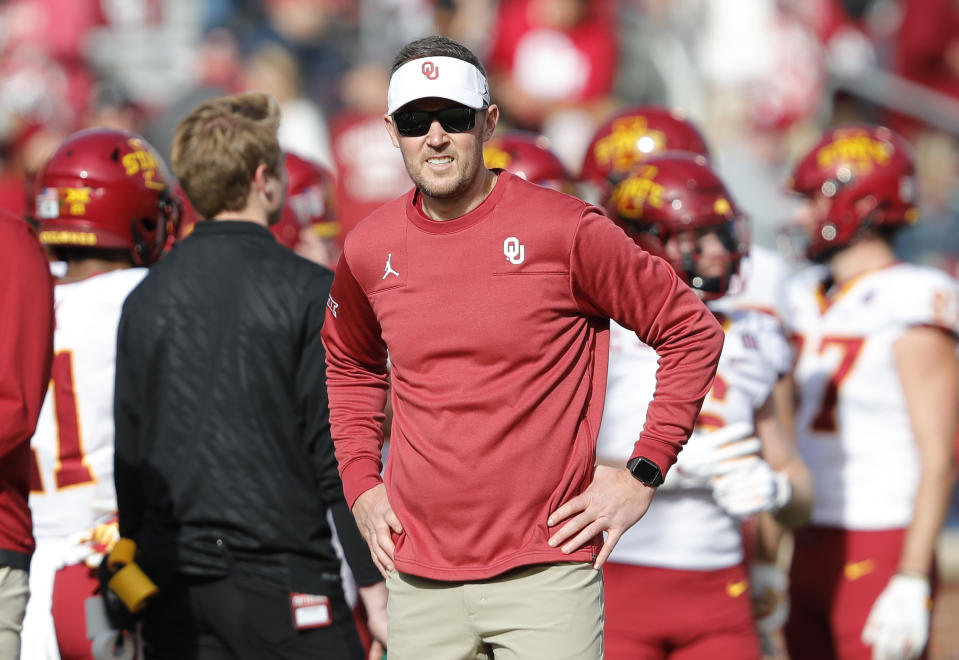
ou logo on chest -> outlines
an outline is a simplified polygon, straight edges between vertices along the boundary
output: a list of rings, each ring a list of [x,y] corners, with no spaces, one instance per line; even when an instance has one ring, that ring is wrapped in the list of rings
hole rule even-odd
[[[514,237],[508,237],[504,242],[503,252],[509,262],[515,265],[523,263],[525,256],[525,246],[521,244],[518,238]]]

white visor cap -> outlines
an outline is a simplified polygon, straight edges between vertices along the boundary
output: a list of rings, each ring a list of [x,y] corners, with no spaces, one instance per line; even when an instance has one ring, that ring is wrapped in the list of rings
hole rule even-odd
[[[489,105],[490,101],[489,85],[486,78],[477,67],[463,60],[449,57],[430,57],[412,60],[402,65],[391,76],[388,93],[388,114],[392,114],[408,103],[419,99],[434,97],[448,99],[474,109],[480,109]]]

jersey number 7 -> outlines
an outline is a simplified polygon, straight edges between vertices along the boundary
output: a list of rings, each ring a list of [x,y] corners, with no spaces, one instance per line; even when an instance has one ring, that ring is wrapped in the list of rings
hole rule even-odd
[[[832,349],[838,349],[840,353],[840,362],[830,376],[825,388],[818,412],[812,420],[812,430],[823,432],[833,432],[837,431],[836,410],[838,400],[839,388],[852,369],[865,341],[862,337],[823,336],[819,344],[817,352],[821,355]],[[801,352],[806,338],[801,335],[793,335],[792,339],[795,345],[797,357]]]

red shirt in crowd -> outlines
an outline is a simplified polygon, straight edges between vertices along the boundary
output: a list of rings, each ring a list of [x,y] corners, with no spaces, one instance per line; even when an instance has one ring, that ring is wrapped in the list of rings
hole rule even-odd
[[[412,187],[401,153],[392,143],[384,124],[382,114],[367,114],[356,112],[347,112],[336,117],[331,123],[331,144],[337,172],[337,220],[342,228],[337,239],[341,242],[357,223],[383,204],[401,195]]]
[[[487,63],[491,73],[508,74],[530,96],[550,101],[560,100],[575,102],[595,99],[611,93],[618,67],[618,46],[616,24],[610,2],[588,2],[582,18],[570,25],[554,24],[560,18],[551,15],[542,0],[508,0],[500,4],[494,32],[494,37]]]

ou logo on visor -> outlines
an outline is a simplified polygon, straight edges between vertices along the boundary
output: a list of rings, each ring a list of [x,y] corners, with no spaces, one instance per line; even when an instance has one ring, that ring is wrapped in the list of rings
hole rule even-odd
[[[435,65],[432,61],[427,61],[422,64],[421,70],[424,76],[431,80],[435,80],[438,77],[439,67]]]
[[[504,254],[509,262],[515,265],[523,263],[525,256],[525,246],[521,244],[518,238],[514,237],[510,237],[504,240]]]

